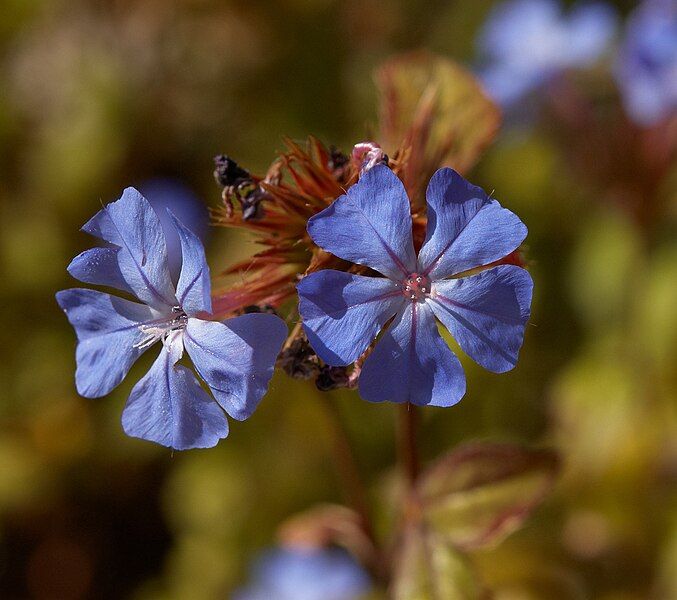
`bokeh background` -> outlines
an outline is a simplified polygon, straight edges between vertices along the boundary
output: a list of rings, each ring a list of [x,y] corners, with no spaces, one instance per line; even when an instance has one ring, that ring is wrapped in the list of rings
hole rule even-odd
[[[478,62],[477,36],[493,3],[468,0],[422,2],[370,0],[185,1],[137,0],[4,0],[0,22],[0,296],[3,314],[0,374],[0,598],[225,598],[245,580],[250,560],[274,542],[278,523],[315,502],[341,501],[341,490],[330,464],[330,428],[314,385],[276,374],[269,393],[251,420],[232,424],[230,437],[212,450],[178,453],[124,436],[118,420],[127,395],[153,357],[145,357],[110,397],[94,401],[78,397],[73,386],[75,335],[54,301],[54,291],[77,284],[64,271],[70,259],[92,243],[78,227],[128,185],[183,186],[206,206],[218,204],[220,193],[212,178],[212,156],[224,151],[255,172],[263,172],[282,147],[282,135],[301,140],[310,134],[347,151],[373,131],[377,116],[373,69],[395,52],[424,47],[472,67]],[[556,491],[525,528],[497,548],[471,557],[499,598],[597,598],[616,600],[677,598],[677,302],[676,175],[670,147],[665,152],[665,123],[653,128],[633,126],[625,116],[611,72],[613,47],[595,66],[563,75],[516,110],[507,110],[499,136],[469,176],[528,223],[527,255],[536,285],[533,315],[518,368],[506,375],[491,375],[465,359],[469,394],[457,408],[424,410],[422,453],[427,460],[465,439],[511,440],[557,447],[566,464]],[[395,409],[361,401],[354,392],[333,392],[355,442],[373,497],[393,479]],[[242,237],[211,227],[207,250],[214,275],[252,249]],[[615,2],[620,23],[635,3]]]

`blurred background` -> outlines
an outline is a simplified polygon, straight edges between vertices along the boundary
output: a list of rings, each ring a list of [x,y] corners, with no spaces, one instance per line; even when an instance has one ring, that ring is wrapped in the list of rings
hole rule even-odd
[[[153,358],[145,356],[111,397],[91,401],[77,396],[74,386],[75,335],[54,301],[54,291],[77,285],[64,270],[70,259],[93,243],[79,228],[128,184],[147,189],[149,197],[177,194],[199,207],[216,206],[221,195],[212,178],[213,156],[223,152],[260,174],[283,148],[282,135],[301,140],[311,134],[346,151],[375,130],[377,100],[372,71],[393,53],[425,47],[479,72],[505,111],[497,139],[468,176],[521,217],[529,227],[526,253],[536,285],[532,320],[517,369],[493,376],[464,358],[469,393],[457,408],[423,410],[422,453],[428,459],[469,438],[553,445],[563,454],[565,469],[554,494],[526,526],[496,549],[471,556],[480,575],[500,598],[596,598],[616,600],[677,598],[677,176],[674,159],[676,70],[667,72],[668,109],[642,112],[624,89],[644,75],[627,73],[632,2],[607,2],[608,14],[579,33],[583,44],[607,30],[582,57],[556,61],[533,50],[547,65],[496,65],[497,56],[508,56],[514,40],[488,41],[496,3],[467,0],[422,2],[370,0],[187,0],[169,3],[158,0],[4,0],[0,17],[0,296],[4,312],[0,367],[0,598],[225,598],[246,580],[249,562],[274,542],[278,523],[315,502],[342,501],[330,461],[330,428],[313,385],[276,374],[269,393],[251,420],[232,424],[229,438],[212,450],[177,453],[123,435],[119,419],[127,394]],[[395,408],[365,403],[353,392],[333,392],[358,449],[361,464],[375,498],[393,475]],[[242,237],[211,227],[207,233],[209,261],[214,275],[251,250]],[[528,79],[518,90],[499,87],[527,70]]]

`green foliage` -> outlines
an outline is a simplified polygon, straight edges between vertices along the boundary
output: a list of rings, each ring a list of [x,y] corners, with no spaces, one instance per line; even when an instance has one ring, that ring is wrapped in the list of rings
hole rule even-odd
[[[465,551],[494,546],[511,533],[520,528],[551,490],[559,470],[558,456],[553,452],[545,450],[532,450],[508,444],[488,444],[472,443],[457,448],[439,459],[421,476],[416,493],[420,499],[423,518],[429,528],[455,548]]]
[[[435,532],[421,524],[412,527],[404,533],[403,538],[400,542],[400,549],[393,582],[392,597],[396,600],[473,600],[480,597],[479,590],[472,572],[462,555],[447,541]]]

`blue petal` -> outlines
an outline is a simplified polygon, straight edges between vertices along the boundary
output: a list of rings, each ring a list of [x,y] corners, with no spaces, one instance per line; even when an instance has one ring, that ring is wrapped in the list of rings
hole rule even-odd
[[[148,372],[133,388],[122,415],[122,426],[127,435],[151,441],[178,450],[212,447],[228,435],[228,425],[226,416],[216,402],[202,388],[191,371],[185,367],[175,364],[180,355],[164,346]],[[174,340],[172,345],[181,344],[180,340]]]
[[[561,27],[561,8],[557,0],[508,0],[495,5],[490,12],[478,37],[478,44],[480,52],[489,58],[511,66],[524,72],[530,69],[538,69],[546,63],[545,57],[557,58],[556,54],[549,49],[553,46],[559,45],[559,31]],[[527,52],[531,44],[532,53]]]
[[[210,387],[216,399],[230,416],[242,421],[252,415],[266,391],[273,372],[276,359],[287,334],[287,327],[280,318],[269,314],[247,314],[227,320],[223,323],[190,318],[185,331],[184,343],[197,371]]]
[[[433,299],[431,306],[436,315],[449,330],[464,351],[479,364],[493,372],[505,372],[515,367],[523,340],[525,326],[529,318],[533,283],[527,270],[511,265],[501,265],[470,277],[434,282],[433,287]]]
[[[613,7],[601,2],[576,6],[569,14],[565,25],[567,34],[564,60],[571,66],[587,66],[596,62],[604,51],[609,48],[613,39],[617,24],[617,16]]]
[[[617,56],[614,73],[621,92],[626,110],[631,118],[640,126],[651,126],[674,113],[677,106],[677,85],[675,85],[675,73],[677,69],[677,13],[672,0],[641,2],[630,16],[627,23],[625,38]]]
[[[517,73],[513,70],[501,64],[497,64],[485,68],[478,74],[483,85],[490,97],[492,98],[502,106],[506,108],[510,107],[531,90],[537,86],[542,82],[543,77],[537,73]]]
[[[76,373],[76,385],[78,392],[83,396],[92,398],[104,396],[120,383],[136,360],[145,350],[134,346],[140,343],[146,336],[139,326],[153,319],[156,315],[146,306],[93,290],[75,288],[58,292],[56,298],[58,303],[75,329],[78,340],[76,355],[77,366]]]
[[[167,252],[164,234],[158,218],[147,200],[133,188],[126,188],[119,200],[108,205],[98,213],[84,226],[83,230],[119,247],[117,255],[119,270],[129,287],[140,300],[151,306],[160,309],[176,305],[176,300],[167,261]]]
[[[281,548],[268,552],[257,561],[252,572],[252,582],[249,587],[236,591],[232,600],[358,600],[369,590],[370,584],[368,576],[349,554],[339,549],[305,549]]]
[[[409,201],[403,185],[396,175],[385,165],[377,165],[362,176],[358,182],[326,209],[311,218],[308,223],[308,232],[316,244],[336,256],[355,263],[366,265],[393,279],[400,280],[413,271],[416,264],[411,232],[412,224]]]
[[[170,215],[180,239],[182,258],[182,267],[176,290],[176,294],[179,304],[188,315],[195,315],[202,312],[211,313],[212,309],[210,293],[211,288],[209,267],[206,262],[204,247],[200,239],[188,229],[170,212]]]
[[[410,402],[417,405],[452,406],[462,398],[465,392],[465,377],[460,362],[438,333],[436,322],[431,309],[424,303],[410,303],[383,335],[366,361],[359,378],[359,393],[366,400],[375,402],[390,401],[401,403]]]
[[[71,276],[85,283],[107,286],[131,293],[133,292],[122,275],[118,262],[119,247],[109,246],[107,247],[96,247],[85,251],[73,259],[67,269]]]
[[[184,182],[178,179],[162,177],[143,181],[138,187],[139,192],[147,199],[157,214],[165,234],[169,266],[173,281],[177,281],[181,268],[181,244],[174,225],[167,211],[168,208],[183,225],[192,232],[204,243],[208,234],[209,216],[206,206]]]
[[[426,239],[419,254],[419,269],[434,279],[439,279],[499,260],[517,248],[527,235],[527,228],[514,213],[501,207],[498,202],[490,200],[482,189],[471,184],[451,168],[444,168],[437,171],[431,179],[427,189],[428,219]]]
[[[364,352],[386,322],[398,311],[405,301],[399,287],[389,279],[368,277],[331,270],[324,270],[305,276],[297,286],[299,297],[299,311],[303,320],[304,329],[311,345],[321,359],[331,365],[338,366],[351,364]]]

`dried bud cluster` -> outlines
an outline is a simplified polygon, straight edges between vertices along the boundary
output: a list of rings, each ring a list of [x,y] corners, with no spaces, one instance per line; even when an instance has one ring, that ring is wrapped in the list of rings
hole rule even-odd
[[[316,354],[310,345],[307,338],[304,334],[300,334],[285,347],[280,354],[277,365],[289,376],[296,379],[307,380],[317,376],[320,369],[319,360]]]
[[[222,194],[227,213],[234,213],[233,200],[239,202],[243,221],[260,219],[263,215],[262,201],[268,197],[265,190],[260,186],[260,182],[231,158],[222,154],[214,158],[215,167],[214,176],[217,183],[224,188]]]

